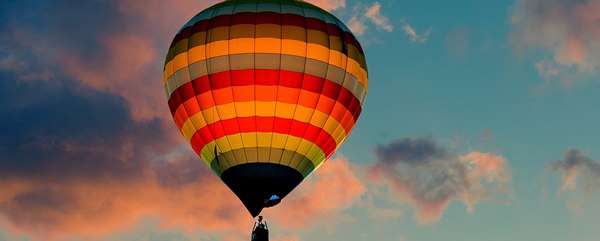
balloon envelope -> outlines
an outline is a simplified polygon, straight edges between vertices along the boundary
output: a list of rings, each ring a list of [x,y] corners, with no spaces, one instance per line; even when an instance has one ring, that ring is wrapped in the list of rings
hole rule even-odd
[[[240,199],[254,217],[264,208],[275,205],[336,151],[351,131],[361,112],[368,88],[367,67],[361,46],[349,29],[333,15],[309,3],[293,0],[231,0],[219,3],[199,13],[183,26],[174,38],[165,61],[163,85],[170,109],[176,124],[187,141],[203,160]]]

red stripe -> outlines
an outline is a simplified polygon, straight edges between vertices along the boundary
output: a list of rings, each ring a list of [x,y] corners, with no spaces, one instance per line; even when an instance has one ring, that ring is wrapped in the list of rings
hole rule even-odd
[[[358,119],[357,110],[361,109],[360,102],[349,90],[334,82],[315,76],[290,71],[280,70],[272,70],[250,69],[248,70],[239,70],[227,71],[200,77],[179,87],[173,93],[169,99],[169,106],[173,115],[175,111],[181,104],[194,96],[200,95],[211,90],[221,89],[233,86],[246,86],[253,85],[254,79],[257,86],[269,86],[278,85],[286,87],[306,90],[315,93],[321,94],[339,102],[351,112],[355,121]],[[233,81],[230,77],[234,77]]]
[[[169,100],[169,106],[172,113],[173,116],[178,108],[179,108],[182,103],[180,96],[179,98],[179,93],[177,89],[171,94],[171,96]],[[172,105],[175,108],[171,108]]]
[[[231,17],[231,25],[246,24],[255,24],[257,19],[256,13],[247,12],[243,12],[241,13],[233,14]]]
[[[355,99],[356,98],[353,94],[352,92],[345,88],[341,88],[340,91],[338,98],[337,96],[337,101],[341,103],[342,105],[348,109],[353,98]]]
[[[256,78],[255,77],[255,81],[256,85],[278,85],[279,81],[280,71],[284,71],[285,70],[258,69],[254,69]],[[240,70],[232,70],[234,71],[232,72],[238,71]]]
[[[210,86],[212,90],[214,90],[228,87],[232,86],[231,75],[230,71],[224,71],[226,72],[222,72],[209,75]]]
[[[192,26],[188,26],[184,28],[175,36],[170,46],[170,48],[174,47],[176,44],[178,42],[182,40],[190,37],[191,35]]]
[[[256,24],[272,24],[281,25],[281,21],[282,17],[280,13],[270,12],[261,12],[256,15]],[[247,23],[249,22],[244,22]]]
[[[193,26],[190,34],[190,36],[196,33],[206,31],[209,29],[209,25],[210,21],[209,20],[211,19],[207,19],[196,22]]]
[[[281,134],[287,134],[305,139],[316,144],[320,148],[324,151],[325,155],[328,155],[335,150],[336,144],[334,139],[325,131],[313,125],[294,120],[275,117],[237,117],[232,119],[219,121],[204,127],[196,132],[191,139],[198,145],[193,148],[201,150],[205,144],[222,137],[226,135],[231,135],[241,133],[264,132],[271,132]],[[227,128],[235,125],[244,126],[242,129],[233,128]],[[227,131],[222,131],[224,129]]]
[[[306,17],[295,14],[281,14],[282,21],[282,25],[298,26],[299,27],[306,28],[306,25],[305,18]]]
[[[200,77],[179,87],[178,89],[193,88],[197,96],[208,91],[234,86],[262,85],[267,86],[274,85],[278,85],[291,88],[298,88],[322,94],[333,99],[338,99],[341,90],[346,90],[350,97],[356,98],[350,91],[335,82],[316,76],[291,71],[281,70],[249,69],[245,70],[231,70]],[[351,102],[347,101],[344,106],[348,107]],[[189,97],[181,100],[184,102],[191,97]]]
[[[301,83],[301,88],[315,93],[322,93],[325,80],[324,78],[313,76],[308,74],[304,74],[304,78]],[[334,82],[328,81],[332,83]],[[334,99],[336,98],[331,98]]]
[[[232,15],[219,15],[221,16],[217,16],[210,19],[211,20],[210,25],[209,23],[211,30],[212,28],[223,27],[228,27],[231,25],[231,21]]]
[[[334,82],[327,80],[324,83],[324,85],[321,94],[336,100],[339,94],[340,89],[344,88],[340,85]]]
[[[308,29],[317,30],[326,33],[328,33],[328,30],[327,23],[319,19],[308,17],[310,18],[305,18],[306,24],[306,28]]]

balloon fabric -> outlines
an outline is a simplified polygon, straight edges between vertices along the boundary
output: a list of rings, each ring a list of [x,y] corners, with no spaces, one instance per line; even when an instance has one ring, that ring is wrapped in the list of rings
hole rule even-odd
[[[174,38],[168,52],[164,67],[163,84],[169,108],[177,126],[193,149],[201,158],[239,198],[254,218],[264,209],[277,204],[339,148],[353,128],[361,112],[368,89],[368,80],[365,56],[357,39],[341,21],[327,11],[306,2],[294,0],[230,0],[218,3],[200,12],[184,25]]]

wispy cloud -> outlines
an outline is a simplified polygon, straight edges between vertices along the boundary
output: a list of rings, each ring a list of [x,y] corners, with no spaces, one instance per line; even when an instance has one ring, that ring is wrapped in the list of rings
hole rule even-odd
[[[422,43],[426,41],[432,29],[433,28],[430,28],[424,33],[420,35],[416,33],[416,30],[407,23],[404,21],[402,21],[403,25],[402,29],[406,32],[405,33],[411,36],[411,41],[413,42],[417,42]]]
[[[505,157],[491,153],[471,152],[463,156],[458,156],[447,149],[438,145],[432,137],[400,138],[385,144],[378,145],[372,150],[377,159],[375,164],[369,168],[367,179],[371,181],[381,181],[389,184],[395,194],[401,198],[407,198],[416,211],[415,216],[420,224],[438,220],[452,200],[462,201],[466,206],[468,212],[474,212],[473,206],[485,201],[507,202],[507,200],[496,198],[499,194],[504,193],[511,197],[514,191],[512,187],[512,171]],[[491,185],[496,188],[487,189]]]
[[[371,7],[367,7],[359,3],[354,7],[355,14],[348,21],[348,27],[355,35],[359,36],[363,35],[368,28],[367,22],[369,22],[374,25],[378,29],[382,29],[388,32],[392,32],[394,27],[389,23],[389,19],[383,14],[381,12],[381,4],[375,1]]]
[[[556,82],[567,89],[575,84],[589,79],[597,74],[597,69],[600,65],[600,27],[597,23],[600,15],[600,2],[587,0],[583,1],[539,0],[518,0],[515,5],[510,20],[513,28],[509,36],[518,53],[522,55],[529,49],[538,49],[551,56],[550,60],[538,62],[535,66],[538,70],[545,68],[549,71],[538,71],[538,73],[550,83]]]
[[[367,28],[367,27],[363,21],[359,21],[357,16],[353,16],[352,18],[348,20],[348,24],[347,25],[350,30],[357,36],[362,36]]]
[[[374,24],[379,28],[381,28],[389,32],[392,32],[393,28],[393,26],[389,24],[389,21],[387,17],[380,13],[381,4],[378,2],[374,2],[373,6],[370,7],[364,15],[366,17]]]

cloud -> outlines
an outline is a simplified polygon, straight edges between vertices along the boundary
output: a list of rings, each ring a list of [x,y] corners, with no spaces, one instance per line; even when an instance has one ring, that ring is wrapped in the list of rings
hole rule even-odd
[[[455,30],[447,35],[445,39],[445,43],[448,50],[453,54],[460,55],[464,55],[468,52],[469,46],[469,27],[465,26],[457,26]]]
[[[494,197],[503,192],[512,197],[514,191],[511,187],[512,181],[512,171],[505,157],[491,153],[471,152],[464,156],[458,156],[447,149],[439,146],[432,137],[417,137],[415,138],[405,138],[394,140],[389,143],[377,145],[372,151],[376,158],[375,164],[368,169],[367,181],[388,183],[399,200],[407,198],[416,211],[415,216],[419,223],[425,223],[439,220],[443,212],[453,200],[460,201],[467,205],[467,212],[473,212],[473,205],[488,201],[502,202],[503,200]]]
[[[411,36],[411,41],[413,42],[417,42],[422,43],[426,41],[432,29],[433,28],[430,28],[424,33],[420,35],[417,34],[415,29],[413,28],[407,23],[403,21],[404,26],[401,28],[406,31],[404,32],[407,34],[410,36]]]
[[[235,196],[188,147],[183,154],[168,159],[169,154],[181,147],[181,143],[170,139],[171,134],[163,129],[159,119],[142,123],[132,120],[122,98],[94,90],[84,92],[75,88],[72,81],[63,80],[59,84],[47,82],[36,82],[23,84],[14,78],[16,74],[0,73],[0,94],[4,103],[0,108],[1,129],[0,134],[0,180],[2,187],[0,194],[0,227],[16,235],[27,234],[34,240],[52,240],[60,238],[94,238],[134,228],[144,216],[160,217],[162,228],[183,227],[187,230],[195,229],[228,232],[237,226],[252,220]]]
[[[378,2],[374,2],[373,6],[370,7],[364,15],[366,17],[374,24],[379,28],[381,28],[389,32],[392,32],[393,28],[394,27],[389,24],[389,22],[388,18],[380,13],[381,4]]]
[[[306,180],[278,206],[272,209],[266,209],[264,214],[284,229],[292,230],[309,227],[316,222],[332,224],[342,220],[336,220],[332,217],[341,211],[351,207],[360,197],[366,190],[361,181],[355,176],[351,166],[346,158],[338,154],[339,158],[329,160],[325,163]]]
[[[292,236],[294,237],[286,237],[282,239],[272,239],[270,240],[277,241],[297,241],[301,240],[296,236]]]
[[[578,185],[578,180],[580,176],[583,180],[583,185],[582,189],[587,196],[600,190],[600,161],[595,161],[587,156],[585,152],[572,147],[564,149],[562,159],[551,160],[548,164],[544,172],[546,173],[551,172],[553,175],[561,172],[561,182],[556,194],[558,195],[569,190],[575,190]]]
[[[159,117],[169,119],[164,93],[153,77],[160,76],[160,71],[152,62],[160,58],[153,39],[145,38],[132,34],[118,36],[106,36],[101,40],[102,52],[95,52],[96,56],[89,56],[85,58],[71,54],[66,54],[60,58],[63,65],[64,73],[78,81],[81,85],[121,96],[128,102],[133,119],[138,121],[149,120]]]
[[[548,81],[559,81],[562,86],[567,88],[578,82],[585,80],[597,73],[596,69],[600,64],[600,27],[597,23],[600,15],[600,2],[592,0],[573,1],[551,0],[518,0],[515,4],[510,20],[513,28],[509,36],[518,53],[523,54],[525,49],[540,49],[547,55],[551,56],[551,60],[539,62],[535,65],[540,75]]]
[[[378,29],[382,29],[388,32],[392,32],[394,27],[389,23],[389,19],[384,15],[380,11],[382,5],[378,2],[374,2],[371,7],[363,7],[361,3],[358,3],[354,8],[355,14],[348,21],[348,28],[357,36],[362,36],[368,28],[367,21],[374,25]]]
[[[247,226],[253,220],[238,199],[188,147],[181,149],[180,141],[168,139],[172,136],[159,120],[141,123],[133,120],[123,98],[91,89],[84,92],[63,79],[64,86],[48,82],[39,82],[23,85],[6,73],[0,73],[0,99],[4,104],[0,106],[1,129],[0,134],[0,180],[2,187],[0,194],[0,228],[16,235],[28,234],[33,240],[49,240],[75,238],[96,239],[135,229],[143,218],[157,218],[161,229],[181,228],[189,234],[195,230],[211,232],[220,237],[247,235]],[[352,168],[345,159],[332,159],[327,162],[280,205],[268,210],[273,212],[272,218],[286,230],[311,227],[314,223],[329,220],[349,206],[359,197],[364,189],[352,172]],[[290,217],[286,213],[297,214]]]
[[[348,19],[348,27],[356,36],[360,36],[364,34],[367,27],[364,23],[363,21],[359,21],[357,16],[353,16],[349,21]]]
[[[93,239],[105,237],[136,228],[141,220],[148,217],[158,219],[161,229],[179,228],[214,232],[219,237],[236,237],[247,232],[247,224],[253,221],[238,199],[189,148],[175,126],[167,108],[162,86],[162,65],[169,43],[179,28],[195,14],[216,1],[136,1],[78,1],[60,0],[44,3],[26,0],[8,3],[0,9],[0,90],[0,176],[0,228],[16,235],[26,234],[35,240],[46,240],[78,238]],[[329,161],[285,199],[292,205],[285,202],[273,209],[273,220],[288,230],[310,228],[312,224],[335,219],[364,192],[364,188],[354,175],[348,161],[343,158]],[[277,209],[298,214],[294,217],[282,214],[276,215]],[[343,7],[344,1],[338,1],[339,6]]]
[[[148,1],[131,0],[125,1],[89,1],[85,3],[68,0],[58,0],[48,3],[46,7],[30,1],[9,4],[6,13],[16,17],[15,12],[23,13],[11,20],[11,25],[4,26],[0,35],[4,40],[0,45],[0,52],[8,53],[8,58],[0,59],[3,63],[8,60],[18,63],[27,62],[27,69],[42,69],[47,71],[25,75],[20,79],[29,80],[55,78],[59,76],[73,79],[82,87],[91,88],[122,97],[126,102],[132,118],[136,121],[150,121],[156,118],[170,120],[160,78],[157,80],[156,76],[162,76],[162,66],[170,42],[179,28],[195,14],[218,1],[193,1],[189,0],[167,1],[152,0]],[[18,4],[25,4],[29,7],[23,8]],[[35,16],[31,18],[23,16]]]
[[[341,8],[345,8],[346,4],[346,1],[344,0],[307,0],[307,2],[311,3],[325,10],[330,11],[335,10]]]

